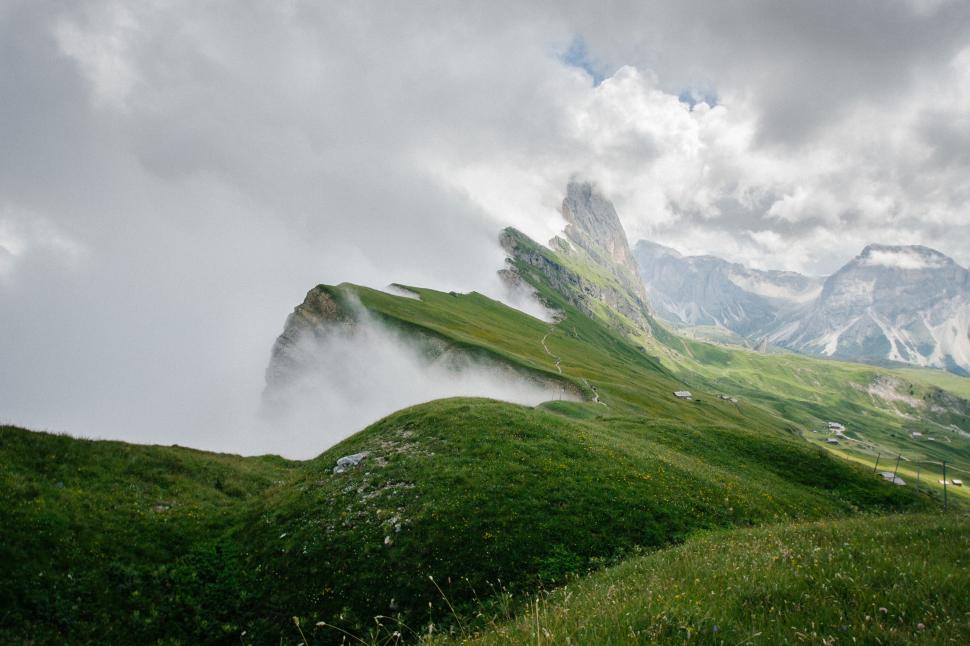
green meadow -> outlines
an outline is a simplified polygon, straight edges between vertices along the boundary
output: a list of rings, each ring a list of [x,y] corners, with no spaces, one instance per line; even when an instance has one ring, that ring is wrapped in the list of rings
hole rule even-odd
[[[556,324],[539,320],[477,293],[457,294],[410,287],[419,300],[353,285],[317,286],[340,301],[358,303],[383,325],[407,335],[431,335],[458,352],[507,365],[577,396],[532,407],[474,398],[438,400],[395,412],[308,461],[222,455],[181,448],[82,440],[10,427],[0,428],[0,640],[6,643],[373,643],[449,639],[502,643],[757,642],[850,640],[900,644],[914,639],[965,641],[968,634],[967,505],[962,492],[950,497],[946,516],[932,478],[922,488],[894,486],[873,473],[868,450],[970,467],[966,440],[949,426],[966,422],[961,383],[937,376],[727,348],[680,338],[653,321],[654,334],[634,337],[579,309],[537,278],[536,289],[561,314]],[[841,421],[859,444],[826,445],[825,421]],[[888,399],[873,385],[881,374],[899,380],[905,399]],[[338,457],[365,453],[357,465],[335,474]],[[942,439],[913,442],[917,428]],[[690,401],[672,394],[690,389]]]

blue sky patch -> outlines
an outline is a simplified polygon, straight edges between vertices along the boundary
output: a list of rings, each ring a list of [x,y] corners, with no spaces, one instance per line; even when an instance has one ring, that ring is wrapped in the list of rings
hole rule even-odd
[[[705,103],[712,107],[718,105],[718,96],[713,90],[703,90],[692,88],[683,90],[678,97],[681,102],[688,104],[691,110],[699,103]]]
[[[591,76],[595,86],[600,84],[605,78],[605,74],[602,67],[596,64],[590,57],[585,40],[581,35],[576,35],[573,39],[568,49],[560,55],[560,60],[570,66],[581,69]]]

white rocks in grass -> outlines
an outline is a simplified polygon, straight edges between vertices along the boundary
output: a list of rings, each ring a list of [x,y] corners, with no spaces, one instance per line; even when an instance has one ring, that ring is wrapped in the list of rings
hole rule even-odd
[[[333,474],[338,474],[343,473],[349,469],[356,466],[370,454],[365,451],[341,457],[337,461],[336,465],[333,470]]]

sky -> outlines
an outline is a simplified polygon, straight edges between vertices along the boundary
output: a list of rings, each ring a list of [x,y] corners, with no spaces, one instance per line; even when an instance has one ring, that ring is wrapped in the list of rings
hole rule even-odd
[[[689,253],[712,253],[761,268],[789,269],[819,275],[832,272],[870,243],[923,244],[970,263],[970,2],[939,0],[808,2],[580,2],[354,3],[220,1],[0,0],[0,420],[82,435],[226,449],[254,415],[273,341],[307,290],[317,283],[409,284],[501,295],[494,271],[503,263],[496,232],[511,224],[544,242],[564,226],[558,211],[569,178],[594,180],[614,202],[631,240],[650,239]]]

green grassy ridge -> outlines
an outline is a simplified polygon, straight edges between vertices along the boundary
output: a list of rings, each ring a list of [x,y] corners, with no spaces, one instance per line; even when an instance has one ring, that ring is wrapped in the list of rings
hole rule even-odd
[[[684,545],[629,560],[537,598],[519,617],[475,634],[467,632],[461,643],[500,644],[516,643],[555,644],[701,643],[706,644],[770,643],[968,643],[970,637],[970,520],[966,515],[931,515],[869,516],[717,532],[692,538]]]
[[[587,393],[588,387],[559,373],[546,354],[539,357],[533,346],[528,353],[516,352],[514,343],[530,347],[548,331],[548,324],[475,292],[467,294],[447,293],[399,284],[393,286],[412,292],[422,299],[418,300],[347,282],[336,286],[321,284],[313,288],[324,292],[338,304],[348,318],[369,317],[415,341],[420,349],[422,339],[434,338],[471,360],[481,364],[500,363],[540,382],[559,382],[575,393]]]
[[[396,413],[329,450],[314,462],[305,479],[275,491],[241,538],[253,547],[251,566],[263,568],[265,593],[284,609],[267,627],[254,627],[257,635],[284,627],[290,615],[297,614],[312,623],[342,617],[342,626],[359,634],[369,628],[372,614],[402,614],[406,623],[420,626],[431,602],[438,620],[449,615],[436,588],[426,577],[433,575],[453,604],[461,608],[499,582],[516,592],[556,583],[566,575],[641,546],[653,547],[677,542],[698,529],[854,513],[858,509],[925,509],[928,502],[782,434],[750,434],[725,453],[726,430],[692,450],[679,429],[667,424],[646,424],[639,420],[591,419],[583,422],[545,411],[486,400],[455,399],[435,401]],[[339,476],[329,473],[339,455],[362,451],[372,454],[357,468]],[[301,588],[301,580],[327,581],[326,590]],[[738,452],[737,445],[752,442],[750,450]],[[280,559],[278,549],[296,556]],[[719,433],[714,427],[696,432]]]
[[[349,285],[341,286],[356,295],[368,309],[380,314],[386,322],[403,321],[414,327],[430,326],[446,337],[460,329],[460,341],[468,345],[481,344],[507,360],[550,370],[553,362],[537,341],[548,332],[547,345],[562,361],[563,376],[582,388],[590,382],[610,408],[603,408],[603,414],[645,414],[687,427],[699,424],[721,424],[736,428],[772,429],[797,433],[825,450],[833,450],[822,442],[828,433],[814,433],[829,419],[848,424],[851,436],[875,442],[878,450],[862,449],[848,442],[833,453],[858,461],[874,461],[877,452],[882,452],[884,467],[889,455],[902,454],[913,460],[947,460],[952,467],[967,468],[970,442],[951,431],[941,443],[915,442],[908,434],[914,430],[940,434],[939,422],[920,418],[918,412],[898,403],[879,400],[865,389],[879,375],[901,376],[875,367],[787,354],[765,355],[756,352],[725,348],[674,337],[674,343],[685,353],[673,352],[654,338],[643,341],[670,367],[666,368],[627,339],[577,311],[568,300],[543,282],[543,276],[527,263],[518,268],[546,302],[562,311],[563,320],[552,326],[478,294],[447,294],[408,286],[423,297],[421,302]],[[673,399],[669,393],[686,385],[702,400],[687,404]],[[914,386],[914,397],[928,399],[938,392],[934,386]],[[926,479],[926,486],[942,502],[943,494],[937,478]],[[742,398],[738,406],[716,399],[714,392],[731,394]],[[951,495],[958,505],[964,490],[957,489]],[[441,311],[447,310],[448,324],[443,326]],[[479,330],[498,330],[486,337]],[[901,409],[911,416],[901,418]]]
[[[926,509],[932,502],[878,480],[864,469],[840,462],[783,433],[698,426],[690,431],[674,421],[603,415],[593,403],[552,402],[536,409],[487,400],[455,399],[428,403],[393,414],[309,462],[218,455],[174,447],[139,447],[117,442],[92,442],[4,427],[0,447],[4,496],[0,532],[4,562],[19,563],[0,577],[0,637],[7,641],[168,641],[190,643],[235,639],[244,629],[253,644],[297,637],[290,616],[336,624],[366,635],[376,614],[399,615],[410,625],[447,621],[451,613],[427,576],[432,575],[461,614],[470,613],[495,585],[519,593],[562,582],[566,576],[617,560],[637,548],[669,545],[703,529],[850,514],[860,510]],[[336,457],[363,450],[371,454],[348,473],[332,474]]]

